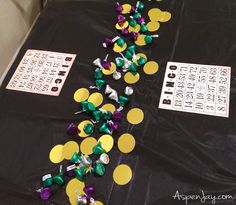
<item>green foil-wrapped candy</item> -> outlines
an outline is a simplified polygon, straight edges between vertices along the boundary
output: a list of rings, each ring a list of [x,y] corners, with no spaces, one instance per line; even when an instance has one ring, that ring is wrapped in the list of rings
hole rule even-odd
[[[133,72],[137,72],[138,70],[138,66],[134,63],[132,62],[128,69],[129,71]]]
[[[93,115],[95,119],[95,120],[97,124],[100,120],[102,115],[102,112],[99,110],[97,110],[93,112]]]
[[[127,50],[133,55],[134,55],[136,50],[136,46],[134,45],[132,45],[128,47]]]
[[[105,80],[104,80],[99,79],[95,81],[96,86],[99,90],[100,89],[106,84]]]
[[[82,159],[80,155],[76,152],[75,151],[70,160],[70,162],[71,162],[76,164],[81,162]]]
[[[85,125],[83,129],[86,134],[90,134],[89,135],[93,133],[94,127],[92,124],[89,123]]]
[[[143,31],[143,33],[147,31],[148,31],[148,29],[146,25],[144,24],[142,24],[140,29],[142,33]]]
[[[96,146],[93,147],[93,153],[96,155],[100,155],[107,152],[106,151],[106,150],[102,148],[102,145],[100,141]]]
[[[83,179],[86,173],[86,167],[82,167],[78,169],[76,169],[74,170],[76,178],[81,181],[83,181]]]
[[[124,62],[123,58],[119,57],[117,57],[116,59],[115,57],[115,62],[117,67],[123,67],[124,66]]]
[[[119,102],[121,106],[125,106],[128,102],[129,101],[127,97],[123,96],[119,96]]]
[[[146,63],[146,59],[143,57],[139,57],[139,59],[137,61],[138,65],[144,65]]]
[[[108,127],[107,123],[103,123],[99,129],[100,132],[103,133],[107,134],[111,134],[111,132]]]
[[[92,112],[96,110],[96,108],[94,104],[90,102],[88,102],[87,105],[87,110],[85,111],[89,111]]]
[[[138,12],[137,12],[132,16],[136,19],[137,19],[141,17],[141,14]]]
[[[96,79],[100,79],[104,76],[103,75],[102,71],[98,68],[96,68],[94,74],[94,78]]]
[[[85,113],[88,109],[88,101],[82,101],[81,103],[83,113],[84,111]]]
[[[60,174],[53,177],[53,183],[57,185],[62,186],[64,183],[64,175],[65,174],[61,173]]]
[[[50,187],[51,186],[53,182],[51,174],[48,174],[42,177],[42,181],[43,187]]]
[[[152,39],[153,40],[151,35],[146,35],[144,39],[144,41],[147,43],[145,44],[149,44],[152,43]]]
[[[105,166],[101,163],[96,163],[96,164],[93,170],[94,173],[99,176],[103,176],[105,173]]]
[[[107,111],[102,114],[102,119],[106,120],[110,120],[112,117],[112,113],[109,111]]]
[[[135,19],[131,19],[129,22],[129,24],[130,26],[135,28],[137,24],[137,21]]]
[[[119,38],[116,42],[119,47],[123,47],[125,44],[125,42],[123,38]]]
[[[143,10],[145,6],[144,3],[143,3],[140,1],[138,1],[136,5],[137,9],[140,11],[142,11]]]
[[[127,51],[126,50],[125,57],[125,58],[130,59],[132,59],[133,55],[131,52]]]

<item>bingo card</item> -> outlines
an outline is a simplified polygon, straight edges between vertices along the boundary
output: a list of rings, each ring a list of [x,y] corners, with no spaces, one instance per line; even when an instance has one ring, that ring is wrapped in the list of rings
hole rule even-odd
[[[12,77],[6,88],[12,90],[22,91],[27,92],[55,96],[59,96],[61,90],[70,70],[73,63],[75,59],[76,55],[74,54],[63,53],[46,51],[28,49],[25,54]]]
[[[229,117],[229,102],[230,86],[231,68],[224,66],[205,65],[197,64],[192,64],[173,62],[168,62],[167,66],[164,80],[159,104],[159,108],[178,111],[195,113],[209,115],[224,117]]]

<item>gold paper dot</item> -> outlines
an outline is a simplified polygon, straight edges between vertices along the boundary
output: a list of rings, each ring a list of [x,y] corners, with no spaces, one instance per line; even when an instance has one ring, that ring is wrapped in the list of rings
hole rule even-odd
[[[132,171],[130,167],[124,164],[120,164],[122,165],[117,166],[114,171],[113,174],[113,178],[115,182],[119,185],[124,185],[130,182],[130,181],[132,177]]]
[[[157,31],[160,27],[160,23],[159,22],[151,21],[147,24],[148,31],[152,32]]]
[[[150,61],[146,63],[143,68],[144,72],[149,75],[155,74],[158,70],[159,66],[157,62],[153,61]]]
[[[172,13],[166,11],[162,12],[160,17],[158,21],[162,22],[166,22],[170,20],[171,18],[171,14]]]
[[[51,149],[51,150],[49,154],[49,159],[50,157],[51,162],[55,163],[59,163],[64,160],[63,152],[63,148],[64,146],[60,144],[55,146]]]
[[[134,84],[139,81],[140,77],[139,73],[136,73],[134,76],[131,72],[127,72],[124,76],[124,81],[129,84]]]
[[[112,113],[116,110],[115,106],[112,104],[106,104],[102,106],[101,109],[108,111],[110,111]]]
[[[71,205],[77,205],[77,198],[79,197],[75,196],[71,196],[73,197],[69,197],[69,201]]]
[[[82,121],[78,126],[78,130],[79,128],[80,132],[78,135],[81,137],[86,137],[90,135],[88,134],[86,134],[83,129],[85,128],[83,127],[87,124],[92,124],[93,126],[93,123],[92,122],[88,120],[86,120]]]
[[[114,144],[114,141],[112,136],[107,134],[102,136],[101,136],[98,141],[101,142],[102,146],[106,151],[107,152],[109,152],[112,148]]]
[[[95,205],[102,205],[104,204],[100,201],[95,201]],[[92,204],[91,203],[91,205],[92,205]]]
[[[73,141],[68,141],[68,142],[64,144],[63,153],[64,158],[68,160],[70,160],[72,156],[74,153],[75,152],[79,152],[79,146],[77,142]]]
[[[120,12],[123,14],[129,14],[131,9],[131,5],[129,4],[123,4],[122,6],[123,10]]]
[[[115,26],[116,29],[118,30],[122,30],[123,28],[127,28],[129,26],[129,22],[127,20],[123,25],[123,27],[119,27],[121,26],[117,23]]]
[[[87,101],[92,103],[97,107],[102,104],[103,100],[103,97],[101,93],[97,92],[96,92],[92,94],[91,94],[88,99],[89,100]]]
[[[130,124],[138,124],[142,122],[144,118],[144,114],[142,110],[138,108],[134,108],[130,110],[129,111],[127,114],[127,119]]]
[[[85,154],[89,155],[93,153],[92,148],[93,150],[93,147],[97,145],[97,141],[96,139],[92,137],[87,137],[89,138],[86,138],[81,142],[80,149],[83,154]]]
[[[148,15],[151,21],[159,21],[160,17],[161,19],[162,11],[160,9],[156,8],[153,8],[149,10]]]
[[[89,93],[88,89],[84,88],[81,88],[77,90],[74,94],[74,99],[76,102],[80,102],[86,100],[88,98],[89,94]]]
[[[102,70],[103,74],[108,75],[110,75],[114,73],[116,69],[116,64],[115,63],[111,62],[111,67],[112,68],[108,69],[103,68]]]
[[[135,44],[139,46],[143,46],[147,44],[146,43],[144,39],[146,35],[142,34],[141,34],[139,35],[138,36],[138,37],[136,41],[135,40]]]
[[[117,43],[115,43],[113,49],[114,52],[118,53],[122,52],[127,48],[127,44],[125,43],[123,46],[123,47],[118,46]]]
[[[128,133],[124,133],[126,134],[121,135],[118,140],[118,146],[119,150],[123,153],[129,153],[134,149],[135,145],[136,141],[135,143],[135,138],[133,137],[134,136]]]
[[[68,197],[76,196],[76,190],[80,196],[81,193],[82,194],[84,194],[83,188],[85,187],[85,183],[78,180],[79,179],[73,178],[75,179],[70,180],[67,185],[66,188],[66,193]]]
[[[138,23],[135,27],[129,26],[128,30],[130,31],[128,32],[139,32],[141,27]]]

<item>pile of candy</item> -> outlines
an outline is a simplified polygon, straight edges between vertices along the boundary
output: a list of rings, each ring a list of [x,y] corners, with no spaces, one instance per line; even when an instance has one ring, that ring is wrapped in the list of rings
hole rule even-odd
[[[92,62],[95,67],[94,76],[94,84],[88,88],[92,90],[95,89],[101,92],[118,106],[113,111],[97,107],[102,103],[102,96],[98,93],[94,93],[88,98],[89,94],[87,89],[82,88],[76,91],[74,95],[74,100],[79,103],[81,109],[74,114],[83,114],[88,115],[90,119],[79,124],[75,123],[70,124],[66,132],[70,135],[78,135],[82,137],[86,137],[94,133],[95,127],[98,127],[98,131],[107,135],[111,135],[119,130],[119,123],[122,119],[124,107],[129,103],[130,97],[134,92],[131,86],[124,87],[124,93],[120,94],[106,82],[105,77],[111,75],[116,82],[123,77],[126,84],[134,84],[139,78],[139,73],[142,66],[145,74],[154,74],[158,69],[158,64],[154,62],[147,62],[147,58],[145,54],[140,53],[136,54],[136,45],[143,46],[153,43],[153,39],[159,35],[151,35],[150,32],[157,31],[160,26],[160,22],[164,22],[169,21],[171,17],[171,13],[155,8],[149,10],[148,15],[151,21],[147,23],[142,13],[145,9],[145,5],[141,1],[137,1],[136,5],[124,4],[117,3],[115,9],[118,13],[117,20],[115,27],[121,36],[117,36],[110,38],[106,38],[102,44],[105,49],[113,48],[114,53],[120,54],[114,59],[114,63],[108,60],[109,54],[103,60],[98,58]],[[52,195],[53,191],[53,187],[59,187],[65,185],[65,177],[76,179],[83,183],[85,175],[89,174],[93,174],[97,176],[103,176],[110,161],[108,153],[113,145],[113,140],[108,137],[104,140],[112,140],[112,145],[109,149],[103,140],[92,142],[93,146],[89,147],[81,148],[81,154],[74,152],[70,157],[70,161],[64,172],[60,166],[60,173],[54,176],[48,174],[42,177],[42,187],[38,191],[42,200],[48,200]],[[92,196],[95,189],[93,186],[84,186],[81,190],[73,190],[76,194],[76,201],[70,202],[77,205],[102,204],[101,202],[96,202]],[[124,139],[130,139],[130,142],[120,139],[119,143],[133,143],[133,138],[122,136],[120,137]],[[134,120],[134,125],[139,123],[143,120]],[[129,151],[124,151],[125,154],[129,152],[134,148],[130,146]],[[136,112],[143,112],[136,108]],[[128,46],[128,41],[133,43]],[[123,37],[127,37],[127,43]],[[123,164],[123,168],[129,171]],[[88,151],[83,151],[84,148]],[[92,95],[96,96],[94,99]]]

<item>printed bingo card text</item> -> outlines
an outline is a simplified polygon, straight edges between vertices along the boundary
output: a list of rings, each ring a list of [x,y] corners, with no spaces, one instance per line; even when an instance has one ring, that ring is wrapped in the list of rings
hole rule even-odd
[[[28,49],[25,54],[12,77],[6,88],[8,89],[27,92],[48,95],[55,96],[59,96],[61,90],[71,68],[76,56],[75,54],[71,54],[54,52],[38,50],[34,50]]]
[[[196,113],[215,116],[228,117],[229,115],[229,101],[230,87],[231,67],[207,65],[192,64],[172,62],[168,62],[165,75],[161,96],[159,104],[159,108],[178,111]]]

